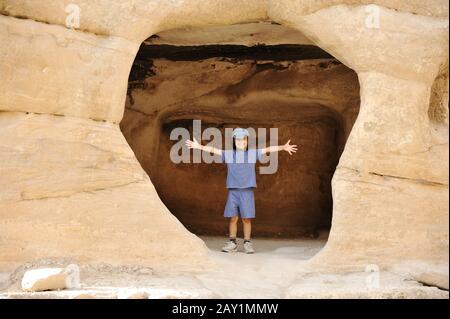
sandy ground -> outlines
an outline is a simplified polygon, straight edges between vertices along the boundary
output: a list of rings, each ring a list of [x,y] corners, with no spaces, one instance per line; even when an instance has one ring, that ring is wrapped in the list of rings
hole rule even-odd
[[[376,275],[378,285],[374,286],[367,281],[374,276],[364,272],[339,275],[305,273],[302,268],[306,261],[317,253],[326,244],[326,237],[322,236],[317,239],[288,240],[282,239],[254,239],[255,254],[244,254],[242,240],[238,240],[240,252],[223,254],[220,250],[226,239],[221,237],[201,237],[210,249],[210,255],[218,266],[213,270],[200,273],[161,273],[149,268],[126,266],[116,267],[109,265],[81,265],[81,289],[27,293],[20,291],[20,280],[24,270],[19,270],[12,274],[0,274],[0,298],[449,298],[448,292],[437,288],[424,286],[420,283],[385,272]]]

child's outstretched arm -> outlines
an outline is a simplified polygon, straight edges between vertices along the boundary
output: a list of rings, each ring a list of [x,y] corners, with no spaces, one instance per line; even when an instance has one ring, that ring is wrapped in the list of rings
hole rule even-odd
[[[268,153],[282,151],[286,151],[291,155],[297,151],[297,145],[290,145],[290,139],[285,145],[271,146],[261,149],[263,154]]]
[[[213,153],[220,156],[222,155],[222,150],[220,149],[215,148],[211,146],[205,146],[201,145],[194,137],[193,141],[189,140],[186,141],[186,145],[187,145],[189,149],[199,149],[203,151]]]

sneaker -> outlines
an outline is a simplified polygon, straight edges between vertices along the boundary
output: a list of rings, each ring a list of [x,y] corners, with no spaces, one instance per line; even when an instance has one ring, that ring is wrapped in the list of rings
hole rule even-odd
[[[237,250],[237,244],[234,242],[230,240],[229,241],[228,240],[222,249],[222,252],[236,252]]]
[[[249,254],[253,254],[254,253],[254,249],[252,244],[249,240],[248,242],[244,242],[244,249],[245,253]]]

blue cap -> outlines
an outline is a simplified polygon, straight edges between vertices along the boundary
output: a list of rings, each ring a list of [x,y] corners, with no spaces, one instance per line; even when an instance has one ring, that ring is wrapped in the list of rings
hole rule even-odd
[[[249,137],[249,133],[248,130],[241,128],[237,128],[235,129],[234,129],[232,134],[233,138],[237,138],[240,139],[245,137]]]

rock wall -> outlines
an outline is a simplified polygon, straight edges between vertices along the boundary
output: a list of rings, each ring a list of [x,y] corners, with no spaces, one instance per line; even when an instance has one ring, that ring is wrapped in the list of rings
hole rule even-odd
[[[103,2],[78,1],[81,11],[81,25],[77,31],[64,28],[66,1],[61,0],[43,3],[30,0],[1,0],[0,5],[0,86],[1,131],[0,140],[0,190],[0,260],[5,266],[50,254],[56,256],[87,256],[91,260],[137,261],[154,264],[176,259],[187,250],[182,246],[190,244],[189,255],[181,259],[191,265],[200,264],[206,250],[202,243],[182,227],[166,210],[120,134],[118,125],[123,113],[128,73],[140,43],[155,33],[176,28],[234,24],[269,20],[301,31],[314,43],[357,72],[361,89],[360,113],[351,132],[332,181],[334,203],[331,234],[327,246],[310,264],[337,269],[374,263],[384,267],[407,261],[448,266],[448,110],[437,122],[428,112],[448,100],[448,77],[442,70],[448,63],[448,2],[443,0],[411,1],[392,0],[260,1],[213,0],[206,2],[197,0],[156,2],[140,1]],[[102,181],[101,189],[93,188],[79,176],[71,158],[80,158],[86,169],[109,164],[83,133],[88,127],[98,127],[106,136],[96,142],[106,149],[119,147],[141,182],[122,187],[133,191],[120,192],[123,183],[101,169],[95,169],[89,178]],[[375,28],[367,26],[367,16],[372,10],[378,11],[381,23]],[[135,178],[127,163],[117,166],[127,182]],[[109,227],[98,233],[92,230],[89,243],[80,233],[80,229],[88,229],[88,224],[94,229]],[[139,228],[122,232],[126,211],[132,215],[126,222]],[[153,240],[141,242],[133,250],[129,249],[138,237],[144,235]],[[69,143],[59,141],[70,138],[81,143],[76,152]],[[40,198],[48,195],[49,191],[62,197],[56,199]],[[50,170],[51,165],[60,166],[60,170]],[[36,188],[34,176],[41,181]],[[169,235],[166,229],[173,229],[175,233]],[[116,249],[123,253],[111,255]],[[165,225],[160,231],[159,222]]]
[[[112,123],[66,116],[17,112],[1,112],[0,116],[1,138],[1,200],[0,204],[1,236],[0,265],[8,269],[20,262],[48,258],[72,258],[80,262],[108,262],[114,264],[148,264],[150,259],[154,267],[176,265],[180,256],[184,256],[187,260],[183,267],[195,267],[195,261],[206,260],[204,243],[185,229],[160,201],[151,182],[139,164],[117,125]],[[192,251],[193,246],[199,248]]]
[[[380,14],[381,18],[380,29],[362,29],[355,33],[353,21],[361,21],[365,18],[364,8],[339,6],[322,10],[314,14],[297,20],[306,34],[323,48],[357,71],[361,88],[361,103],[360,112],[350,135],[333,179],[334,216],[329,243],[316,259],[317,263],[336,258],[337,263],[350,262],[344,255],[336,252],[351,251],[352,262],[366,264],[376,259],[381,266],[403,260],[425,260],[444,264],[448,258],[448,127],[444,128],[435,124],[428,116],[431,88],[440,68],[448,59],[447,38],[443,35],[448,33],[448,21],[425,18],[381,8]],[[350,229],[354,224],[356,216],[360,216],[362,223],[358,230]],[[319,21],[324,21],[326,16],[328,23],[320,28],[316,26]],[[414,30],[410,33],[398,35],[407,30]],[[383,188],[391,184],[390,192]],[[340,27],[337,31],[334,26],[339,23]],[[343,23],[342,16],[349,17]],[[415,27],[421,21],[422,28]],[[353,49],[344,50],[344,45]],[[434,195],[425,195],[428,191]]]

